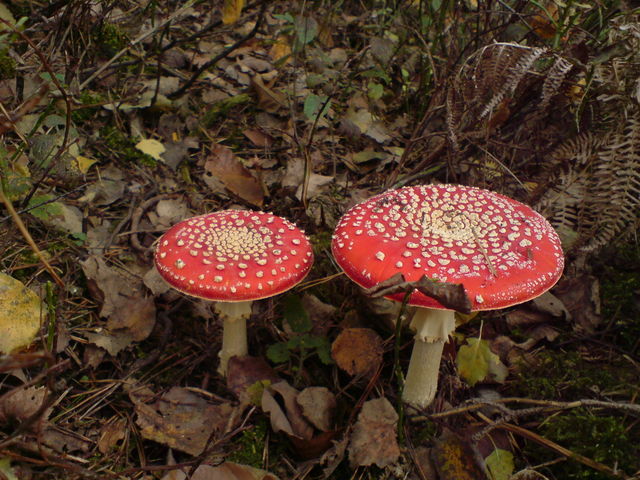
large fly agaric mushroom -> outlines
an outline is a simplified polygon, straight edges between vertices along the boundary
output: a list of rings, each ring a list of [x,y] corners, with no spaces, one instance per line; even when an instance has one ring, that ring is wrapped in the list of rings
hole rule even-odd
[[[304,233],[289,221],[270,213],[239,210],[225,210],[187,219],[173,226],[159,239],[154,258],[157,269],[163,278],[174,288],[191,296],[216,301],[214,308],[223,321],[223,336],[219,372],[226,376],[227,363],[231,357],[247,355],[246,319],[250,316],[252,301],[270,297],[288,290],[301,281],[308,273],[313,263],[313,253],[309,242]]]
[[[533,299],[553,286],[562,274],[564,259],[558,235],[544,218],[527,206],[500,194],[477,188],[455,185],[427,185],[402,188],[385,192],[353,207],[340,220],[332,239],[332,252],[338,264],[351,279],[364,288],[370,288],[400,272],[408,282],[415,282],[424,276],[437,281],[463,285],[474,311],[499,309]],[[435,397],[440,360],[444,344],[455,327],[454,311],[445,309],[438,301],[415,290],[411,295],[408,303],[419,307],[410,324],[417,332],[403,391],[404,401],[419,408],[427,407]],[[401,292],[387,297],[399,301],[404,298]]]

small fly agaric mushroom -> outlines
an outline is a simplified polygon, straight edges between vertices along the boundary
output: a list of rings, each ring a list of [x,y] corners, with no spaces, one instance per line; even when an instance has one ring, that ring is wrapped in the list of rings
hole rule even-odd
[[[154,258],[157,269],[161,275],[173,288],[192,296],[216,301],[214,308],[223,321],[223,339],[218,372],[226,376],[228,360],[233,356],[247,355],[246,319],[250,316],[252,301],[270,297],[288,290],[301,281],[308,273],[313,263],[313,254],[309,241],[301,230],[285,219],[269,213],[239,210],[225,210],[187,219],[173,226],[159,239]]]
[[[365,288],[370,288],[400,272],[408,282],[418,281],[423,275],[437,281],[463,285],[473,311],[499,309],[533,299],[553,286],[562,275],[564,259],[558,235],[544,218],[527,206],[497,193],[478,188],[455,185],[427,185],[401,188],[383,193],[353,207],[340,220],[332,240],[332,252],[338,264],[353,281]],[[435,396],[440,361],[444,344],[455,327],[454,311],[445,309],[438,301],[415,290],[409,298],[409,304],[419,307],[410,324],[417,332],[403,392],[403,401],[420,408],[428,406]],[[401,302],[404,294],[398,293],[387,297]]]

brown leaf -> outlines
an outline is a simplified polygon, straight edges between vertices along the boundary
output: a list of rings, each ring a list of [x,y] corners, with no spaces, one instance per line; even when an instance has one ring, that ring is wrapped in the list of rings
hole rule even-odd
[[[325,387],[308,387],[298,394],[296,401],[301,408],[304,416],[309,422],[319,430],[326,432],[333,429],[333,416],[336,405],[335,395]]]
[[[341,332],[332,344],[332,357],[338,366],[350,375],[354,376],[363,375],[369,376],[373,375],[380,365],[382,361],[383,350],[382,339],[376,332],[371,329],[365,328],[347,328]]]
[[[487,478],[483,472],[474,461],[475,456],[470,447],[465,443],[452,434],[446,432],[436,443],[432,450],[432,459],[440,480],[482,480]]]
[[[431,459],[431,449],[424,446],[417,446],[413,454],[412,459],[417,469],[420,473],[417,478],[424,478],[428,480],[435,479],[437,478],[437,475]]]
[[[2,396],[0,406],[0,423],[5,424],[10,421],[14,421],[23,422],[38,412],[47,396],[48,390],[44,387],[30,386],[32,387],[17,387]],[[30,430],[35,431],[40,431],[51,411],[51,408],[47,408],[39,419],[31,425]]]
[[[280,92],[268,88],[264,83],[260,75],[251,76],[251,85],[258,97],[258,107],[269,113],[274,113],[287,106],[287,101],[285,95]]]
[[[534,311],[526,307],[517,307],[506,313],[506,318],[507,324],[511,327],[525,327],[542,323],[548,322],[553,319],[548,315],[538,311]]]
[[[396,428],[398,416],[390,402],[385,397],[365,402],[354,426],[352,438],[348,449],[351,466],[368,466],[374,464],[383,468],[396,461],[400,454],[396,436]]]
[[[323,472],[326,479],[331,478],[334,471],[342,462],[344,458],[348,445],[350,439],[348,435],[345,435],[341,440],[333,442],[333,445],[330,449],[326,450],[320,459],[320,464],[324,466]]]
[[[221,145],[214,145],[212,151],[205,164],[205,170],[220,180],[229,191],[255,206],[262,207],[264,200],[264,193],[263,188],[259,181],[245,168],[239,160],[228,147]]]
[[[587,275],[582,275],[577,277],[563,277],[554,289],[554,293],[562,302],[571,315],[577,329],[592,333],[595,329],[602,321],[600,313],[600,301],[599,284],[597,278]]]
[[[262,357],[241,356],[243,357],[234,356],[229,360],[227,376],[227,387],[239,398],[242,403],[249,403],[251,394],[247,391],[250,387],[258,382],[266,382],[276,383],[281,380],[273,369]]]
[[[263,148],[268,148],[272,146],[273,142],[273,137],[257,129],[247,129],[242,132],[255,146]]]
[[[195,470],[190,478],[192,480],[278,480],[278,478],[272,474],[263,470],[252,467],[231,462],[226,462],[221,465],[215,466],[205,465],[201,465]],[[181,470],[174,470],[163,477],[162,480],[185,480],[188,476]]]
[[[133,342],[146,339],[153,329],[156,317],[156,310],[153,298],[144,296],[145,289],[140,279],[132,276],[126,275],[121,271],[110,268],[101,257],[92,256],[80,263],[86,277],[91,293],[102,306],[100,313],[101,317],[107,317],[107,328],[101,331],[85,333],[85,337],[91,342],[103,348],[114,356]]]
[[[155,400],[155,395],[147,389],[135,385],[129,387],[129,395],[134,404],[137,417],[136,422],[139,426],[143,437],[157,442],[192,455],[199,455],[204,449],[213,433],[214,439],[228,428],[235,409],[229,404],[212,405],[188,390],[178,387],[173,387],[159,398]]]
[[[299,392],[283,380],[264,389],[262,399],[262,410],[269,414],[272,428],[276,432],[283,432],[292,437],[307,440],[313,436],[313,428],[304,418],[302,414],[302,410],[296,401]],[[284,410],[276,399],[277,395],[284,405]]]
[[[566,318],[570,317],[570,314],[560,299],[548,291],[532,300],[532,303],[535,308],[540,311],[548,314],[554,317],[560,318],[564,317]]]
[[[97,444],[99,452],[105,454],[115,447],[119,441],[125,438],[126,434],[126,421],[122,418],[115,418],[106,423],[101,429],[99,439]]]
[[[156,310],[154,301],[152,297],[132,297],[128,298],[122,297],[117,309],[109,318],[107,322],[107,327],[110,331],[123,330],[135,341],[141,341],[147,338],[153,329],[156,317]]]
[[[77,451],[88,452],[93,446],[92,442],[81,435],[71,431],[61,429],[57,427],[47,427],[40,437],[43,444],[44,444],[58,452],[68,453]]]

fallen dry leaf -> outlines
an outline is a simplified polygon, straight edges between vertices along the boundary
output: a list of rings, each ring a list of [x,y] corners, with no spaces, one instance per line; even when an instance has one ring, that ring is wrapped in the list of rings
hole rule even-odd
[[[30,386],[32,387],[17,387],[2,395],[0,405],[0,423],[6,424],[12,421],[23,422],[33,415],[40,409],[48,394],[48,390],[44,387]],[[52,409],[48,407],[43,413],[39,419],[30,426],[31,431],[39,432],[45,423]]]
[[[45,429],[41,436],[42,443],[58,452],[64,452],[66,453],[79,451],[82,452],[88,452],[93,446],[92,442],[91,442],[81,435],[71,431],[59,428],[56,426],[50,426]]]
[[[97,443],[98,450],[102,453],[105,454],[115,447],[119,441],[125,438],[126,434],[126,420],[123,418],[114,418],[107,422],[100,430],[100,436]]]
[[[28,346],[34,340],[40,329],[42,310],[42,303],[39,297],[19,281],[10,276],[0,272],[0,329],[3,333],[0,337],[0,353],[8,353]]]
[[[352,437],[348,448],[350,464],[354,466],[368,466],[374,464],[383,468],[398,460],[400,453],[396,436],[396,430],[398,415],[389,401],[385,398],[379,398],[365,402],[354,426]]]
[[[474,461],[475,456],[470,447],[453,434],[449,433],[445,433],[436,443],[432,449],[432,459],[440,480],[479,480],[486,479],[486,476]]]
[[[282,61],[282,64],[285,65],[291,61],[291,55],[292,51],[289,38],[281,35],[276,40],[269,51],[269,55],[273,60],[275,62]]]
[[[165,152],[166,150],[165,146],[159,141],[155,139],[143,139],[136,144],[134,147],[143,153],[150,156],[156,160],[163,161],[161,154]]]
[[[291,437],[306,440],[312,439],[313,434],[313,428],[305,419],[302,414],[302,410],[296,400],[299,392],[284,381],[280,381],[265,388],[262,397],[262,408],[269,416],[272,428],[276,432],[283,432]],[[277,396],[284,405],[284,409],[276,398]]]
[[[231,426],[232,418],[235,409],[229,404],[225,403],[217,405],[211,404],[188,390],[178,387],[172,387],[169,391],[158,398],[148,389],[133,385],[128,388],[130,397],[135,406],[137,417],[136,422],[140,428],[140,432],[144,438],[149,439],[187,453],[191,455],[197,455],[201,453],[214,433],[221,434]]]
[[[106,328],[96,332],[89,332],[84,335],[91,342],[107,350],[111,355],[115,355],[135,341],[145,340],[154,328],[156,317],[156,310],[153,298],[144,296],[144,288],[140,279],[125,274],[109,267],[100,256],[92,256],[81,262],[81,266],[86,276],[89,289],[98,302],[103,304],[99,316],[107,318]]]
[[[257,129],[244,129],[243,133],[255,146],[263,148],[268,148],[272,146],[273,142],[273,137]]]
[[[251,85],[258,97],[258,107],[269,113],[275,113],[287,106],[287,100],[285,95],[280,92],[271,89],[265,85],[260,75],[251,76]]]
[[[296,400],[301,409],[304,416],[314,427],[324,432],[333,430],[333,423],[334,411],[336,407],[336,401],[335,396],[330,390],[325,387],[308,387],[298,394]]]
[[[249,389],[258,382],[265,382],[276,383],[281,380],[271,366],[262,357],[241,356],[243,357],[234,356],[228,361],[227,386],[239,399],[243,403],[247,403],[252,402],[252,393]]]
[[[234,194],[246,201],[258,207],[262,207],[264,200],[264,193],[263,188],[259,181],[245,168],[239,160],[228,147],[221,145],[214,145],[211,152],[205,163],[205,170],[222,182],[225,187]]]
[[[562,317],[569,318],[570,314],[560,299],[548,291],[532,300],[532,303],[535,308],[540,311],[555,317],[562,318]]]
[[[587,275],[581,275],[577,277],[563,277],[554,289],[554,293],[562,302],[570,314],[577,329],[591,333],[599,326],[602,321],[600,313],[600,291],[598,279],[595,277]]]
[[[235,23],[239,20],[241,13],[245,3],[245,0],[224,0],[222,11],[222,20],[224,25],[229,25]]]
[[[382,338],[373,330],[368,328],[347,328],[340,333],[333,343],[331,353],[332,357],[338,366],[350,375],[354,376],[363,375],[371,376],[376,372],[382,362],[383,348]]]
[[[216,466],[204,465],[200,465],[193,473],[189,480],[278,480],[278,477],[266,471],[249,466],[230,462],[226,462],[221,465]],[[186,473],[181,470],[175,470],[165,475],[161,480],[185,480],[187,477]]]
[[[92,205],[99,206],[109,205],[117,201],[122,199],[125,189],[124,173],[118,167],[110,166],[100,171],[100,179],[89,185],[83,196],[77,200],[81,203],[91,203]]]
[[[488,341],[483,339],[475,338],[467,338],[467,345],[460,346],[456,359],[456,363],[459,375],[472,387],[478,382],[490,380],[500,383],[504,382],[508,374],[508,369],[500,360],[498,356],[490,350]]]

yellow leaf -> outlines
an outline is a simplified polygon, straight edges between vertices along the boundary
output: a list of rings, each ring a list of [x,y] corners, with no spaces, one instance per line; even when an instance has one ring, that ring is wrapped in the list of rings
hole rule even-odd
[[[225,0],[222,10],[222,18],[223,24],[228,25],[232,24],[237,22],[240,17],[245,1],[243,0]]]
[[[6,354],[29,346],[39,331],[42,308],[40,298],[19,281],[8,275],[0,273],[0,330],[2,334],[0,338],[0,352]]]
[[[490,350],[489,341],[476,338],[467,338],[467,345],[460,347],[456,360],[459,375],[471,386],[481,381],[489,379],[499,383],[503,383],[508,373],[506,366],[502,363],[497,355]]]
[[[79,155],[74,158],[73,166],[81,173],[86,174],[92,165],[97,162],[97,160]]]
[[[289,40],[286,36],[279,36],[271,48],[269,52],[269,56],[273,59],[274,63],[282,60],[283,65],[289,63],[291,59],[291,55],[292,51]]]
[[[162,143],[154,139],[144,139],[136,144],[135,146],[137,149],[159,161],[163,161],[161,154],[167,151]]]

